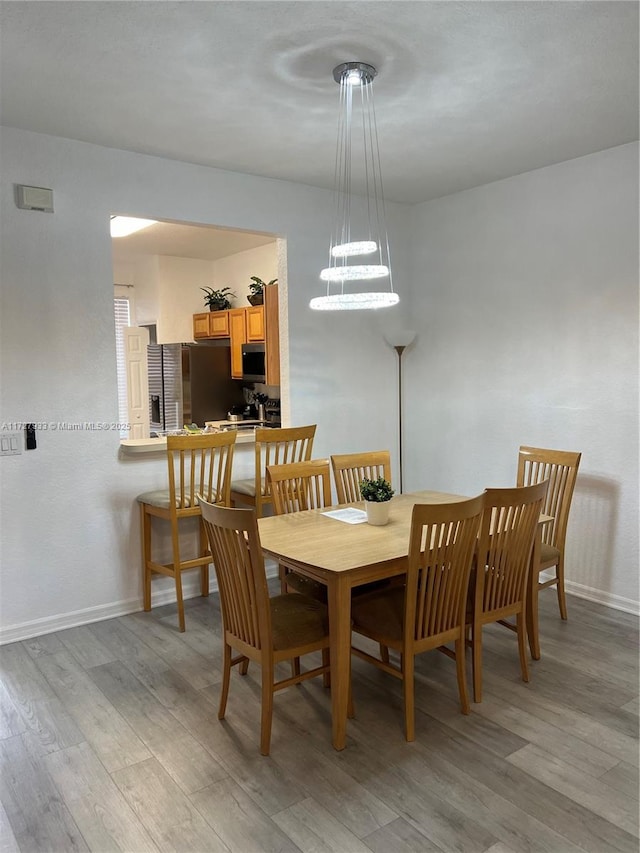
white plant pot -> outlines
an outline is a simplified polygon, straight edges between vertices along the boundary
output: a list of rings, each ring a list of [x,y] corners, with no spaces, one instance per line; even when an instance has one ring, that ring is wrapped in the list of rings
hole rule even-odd
[[[370,525],[381,526],[386,525],[389,520],[390,501],[381,502],[369,501],[365,501],[365,505],[367,514],[367,521]]]

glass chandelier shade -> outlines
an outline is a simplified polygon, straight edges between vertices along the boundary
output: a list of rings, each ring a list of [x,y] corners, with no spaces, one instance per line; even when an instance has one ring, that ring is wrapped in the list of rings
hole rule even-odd
[[[317,310],[375,309],[395,305],[400,299],[393,289],[375,112],[373,100],[373,80],[377,73],[373,66],[359,62],[347,62],[336,67],[332,73],[340,88],[339,117],[334,179],[334,219],[329,251],[329,266],[321,271],[320,277],[327,285],[325,294],[311,300],[310,307]],[[356,289],[358,282],[387,279],[385,289],[369,291],[369,284]],[[366,263],[353,263],[351,258],[366,256]],[[363,195],[354,192],[355,180],[363,191]]]

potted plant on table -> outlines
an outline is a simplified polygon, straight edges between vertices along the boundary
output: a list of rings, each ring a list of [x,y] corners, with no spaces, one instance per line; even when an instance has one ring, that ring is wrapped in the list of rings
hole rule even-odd
[[[232,304],[230,297],[235,298],[235,293],[231,292],[229,286],[219,290],[210,288],[200,287],[205,293],[204,300],[210,311],[216,311],[230,309]]]
[[[251,305],[255,306],[263,304],[264,299],[264,295],[263,291],[265,286],[270,286],[277,284],[278,278],[274,279],[266,283],[263,280],[256,276],[251,276],[251,282],[249,285],[250,293],[247,298]]]
[[[365,478],[360,483],[360,493],[365,503],[367,514],[367,520],[369,524],[379,526],[387,524],[389,519],[389,513],[390,501],[394,494],[391,484],[382,476],[374,480]]]

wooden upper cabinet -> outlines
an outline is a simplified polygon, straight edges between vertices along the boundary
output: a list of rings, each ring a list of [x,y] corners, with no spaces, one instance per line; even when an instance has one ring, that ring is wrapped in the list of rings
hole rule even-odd
[[[280,385],[280,363],[279,340],[279,308],[278,285],[264,287],[264,317],[265,339],[265,351],[266,385]]]
[[[252,306],[245,309],[246,313],[246,338],[247,342],[260,342],[265,340],[264,306]]]
[[[229,317],[229,310],[224,310],[195,314],[193,316],[193,333],[194,339],[207,338],[222,338],[230,336]]]
[[[265,342],[266,385],[280,385],[279,318],[279,298],[277,285],[264,287],[264,305],[202,313],[193,315],[193,335],[195,340],[206,338],[230,338],[231,354],[231,377],[238,379],[242,379],[242,344],[249,342]]]
[[[228,337],[230,334],[230,325],[229,310],[224,310],[222,311],[218,311],[210,312],[209,325],[209,337]]]
[[[209,314],[212,312],[205,312],[207,313],[193,314],[193,335],[194,339],[205,338],[209,338]]]
[[[230,340],[231,350],[231,377],[241,379],[243,374],[242,367],[242,346],[246,341],[246,309],[242,308],[232,309],[228,310],[229,320]]]

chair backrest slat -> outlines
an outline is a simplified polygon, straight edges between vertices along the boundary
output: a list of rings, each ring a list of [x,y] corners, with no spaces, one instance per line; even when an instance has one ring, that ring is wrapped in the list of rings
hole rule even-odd
[[[582,453],[524,446],[519,448],[517,479],[517,486],[528,486],[548,479],[549,485],[543,511],[546,514],[553,517],[553,521],[543,526],[542,539],[545,544],[564,550],[569,513]]]
[[[359,485],[363,479],[377,479],[382,477],[391,483],[391,468],[389,451],[384,450],[358,453],[335,455],[331,456],[331,461],[336,489],[338,504],[357,502],[361,500]]]
[[[255,483],[256,495],[261,494],[266,497],[270,494],[266,469],[270,466],[311,460],[316,424],[306,426],[271,429],[267,428],[255,429]]]
[[[485,504],[479,537],[476,579],[476,607],[486,613],[512,606],[524,600],[526,580],[537,527],[544,504],[548,485],[547,480],[530,486],[505,489],[487,489],[484,494]]]
[[[197,495],[201,494],[205,500],[226,506],[230,505],[230,490],[232,466],[236,434],[232,431],[221,433],[210,433],[182,436],[167,436],[168,471],[171,506],[177,511],[190,509],[197,506]]]
[[[410,538],[405,605],[405,621],[407,632],[412,631],[411,642],[418,642],[464,626],[469,578],[483,507],[483,497],[479,496],[469,500],[445,504],[416,504],[413,509]]]
[[[271,618],[264,560],[260,544],[255,510],[223,507],[201,500],[200,504],[203,522],[210,546],[218,583],[224,630],[258,651],[269,644],[271,635]]]
[[[268,466],[267,473],[275,514],[280,515],[302,510],[322,508],[331,504],[330,468],[328,459],[320,459]]]

